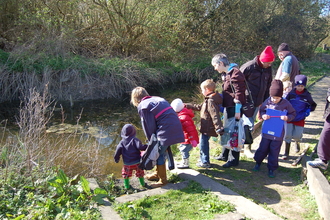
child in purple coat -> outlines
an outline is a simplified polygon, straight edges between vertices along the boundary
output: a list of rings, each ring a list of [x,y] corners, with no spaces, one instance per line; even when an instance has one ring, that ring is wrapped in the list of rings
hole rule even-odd
[[[124,163],[122,170],[122,176],[124,179],[124,186],[126,189],[130,189],[129,179],[132,175],[133,170],[135,170],[135,174],[139,179],[141,185],[145,187],[144,176],[144,172],[139,166],[141,159],[141,151],[145,151],[148,145],[143,145],[141,141],[136,137],[136,131],[135,127],[131,124],[125,124],[122,129],[121,134],[122,139],[118,145],[117,144],[116,151],[114,157],[115,162],[118,163],[121,155]]]
[[[254,158],[256,164],[252,171],[259,171],[262,162],[268,155],[268,175],[271,179],[275,177],[274,171],[278,168],[278,158],[281,147],[284,137],[286,125],[284,124],[282,128],[282,132],[280,137],[269,134],[263,133],[261,141],[259,147],[255,153]],[[271,116],[265,113],[267,109],[271,109],[285,111],[288,113],[286,115],[280,116],[280,119],[284,121],[290,121],[295,118],[296,112],[288,100],[282,98],[283,92],[283,85],[282,81],[278,80],[273,80],[269,89],[270,97],[264,101],[259,110],[259,114],[264,121],[269,120]]]

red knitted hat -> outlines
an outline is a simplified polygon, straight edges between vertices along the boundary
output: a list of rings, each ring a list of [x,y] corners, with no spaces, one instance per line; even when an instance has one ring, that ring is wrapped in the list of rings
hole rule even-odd
[[[262,52],[260,55],[260,61],[265,63],[268,62],[273,62],[275,60],[275,56],[274,54],[271,46],[267,46]]]

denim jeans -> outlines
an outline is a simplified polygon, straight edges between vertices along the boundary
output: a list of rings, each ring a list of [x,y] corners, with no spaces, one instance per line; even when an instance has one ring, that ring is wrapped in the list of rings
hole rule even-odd
[[[190,155],[189,153],[192,148],[192,145],[190,144],[181,144],[179,147],[179,149],[181,153],[183,159],[188,159]]]
[[[201,133],[200,140],[200,159],[201,163],[205,164],[206,163],[210,163],[209,150],[209,142],[210,136],[209,136],[202,134]]]
[[[166,151],[168,147],[169,146],[160,146],[159,157],[157,160],[157,165],[161,165],[165,164],[166,157],[167,153]]]

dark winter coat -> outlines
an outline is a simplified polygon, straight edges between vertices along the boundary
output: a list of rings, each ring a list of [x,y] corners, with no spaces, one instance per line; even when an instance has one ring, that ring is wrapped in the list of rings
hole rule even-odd
[[[194,114],[194,113],[191,109],[183,108],[178,114],[179,119],[182,125],[182,128],[184,133],[185,141],[181,144],[191,144],[191,141],[195,140],[197,143],[197,144],[199,143],[199,139],[197,130],[193,120]]]
[[[272,69],[271,67],[265,68],[263,68],[261,63],[259,61],[259,56],[256,56],[253,60],[249,61],[241,66],[240,70],[244,75],[252,96],[254,103],[255,107],[257,107],[261,105],[269,96],[269,89],[271,84],[272,78]]]
[[[267,109],[271,109],[283,111],[286,110],[287,112],[288,121],[290,121],[294,119],[296,115],[296,111],[295,110],[288,100],[282,98],[280,102],[276,104],[272,102],[270,97],[266,99],[260,107],[259,112],[260,117],[265,114]],[[263,133],[262,136],[262,137],[267,139],[274,140],[282,141],[284,137],[286,127],[285,125],[282,133],[280,138],[273,135]]]
[[[129,124],[127,124],[122,128],[121,135],[122,139],[117,146],[115,151],[114,158],[115,162],[118,163],[121,155],[123,159],[124,165],[132,165],[140,163],[141,158],[140,153],[140,151],[147,149],[147,145],[143,145],[141,141],[137,138],[135,137],[136,135],[136,131],[133,125]]]
[[[330,114],[330,101],[329,103],[328,98],[330,95],[330,88],[329,86],[327,93],[326,104],[324,113],[323,118],[326,119],[327,119],[327,118]]]
[[[246,90],[245,78],[243,74],[237,67],[233,67],[229,72],[224,75],[223,86],[222,84],[223,92],[222,90],[223,98],[223,107],[234,107],[235,103],[240,102],[241,104],[245,104],[246,102],[245,90]]]
[[[166,100],[160,97],[154,96],[147,96],[142,99],[138,106],[138,112],[140,116],[143,129],[146,136],[149,141],[152,134],[155,133],[159,142],[160,142],[161,146],[171,146],[169,145],[180,143],[184,141],[184,136],[181,123],[177,115],[177,114]]]
[[[294,122],[304,120],[306,117],[306,112],[310,110],[310,111],[314,111],[317,105],[313,100],[311,95],[310,92],[309,93],[307,89],[304,89],[303,93],[298,95],[296,92],[296,88],[295,88],[287,95],[286,99],[289,101],[296,111],[296,117],[291,121]]]
[[[204,102],[201,104],[186,104],[186,107],[195,111],[200,111],[200,132],[208,136],[212,136],[217,137],[218,135],[216,131],[222,129],[223,127],[219,111],[219,107],[222,103],[222,98],[219,93],[215,92],[214,92],[210,94],[206,96],[205,95]]]

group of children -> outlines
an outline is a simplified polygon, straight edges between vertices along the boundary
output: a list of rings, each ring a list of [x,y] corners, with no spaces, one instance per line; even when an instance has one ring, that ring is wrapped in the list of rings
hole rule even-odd
[[[268,115],[267,109],[277,110],[284,113],[278,118],[284,121],[280,134],[276,136],[271,133],[263,133],[259,148],[255,151],[254,159],[256,163],[253,169],[255,171],[259,171],[263,160],[268,156],[268,177],[275,177],[274,171],[278,168],[279,153],[284,139],[285,141],[285,153],[283,159],[287,159],[289,155],[291,140],[295,140],[297,153],[300,149],[299,143],[302,138],[305,119],[311,111],[315,111],[316,105],[306,87],[307,79],[306,75],[296,75],[294,83],[294,88],[290,91],[291,84],[274,79],[271,84],[269,91],[270,97],[265,100],[260,107],[259,112],[259,116],[266,124],[268,119],[277,116]],[[200,152],[200,157],[197,166],[204,168],[211,168],[210,164],[209,141],[210,137],[217,137],[224,134],[224,129],[221,116],[220,109],[223,100],[222,96],[216,90],[216,85],[213,80],[208,79],[201,83],[201,90],[205,100],[200,104],[183,103],[182,99],[176,99],[172,101],[171,106],[176,113],[181,123],[184,136],[184,141],[180,143],[179,148],[183,160],[177,166],[177,168],[189,168],[189,152],[199,144]],[[124,164],[122,171],[122,175],[124,179],[124,184],[125,188],[129,188],[129,179],[132,175],[132,171],[136,169],[136,175],[139,179],[142,186],[144,186],[144,171],[138,167],[141,157],[139,152],[145,150],[147,146],[142,144],[135,136],[136,133],[133,125],[125,125],[121,133],[122,139],[118,145],[115,154],[115,162],[119,161],[120,156],[122,156]],[[194,111],[200,111],[200,139],[193,119],[194,115]]]

